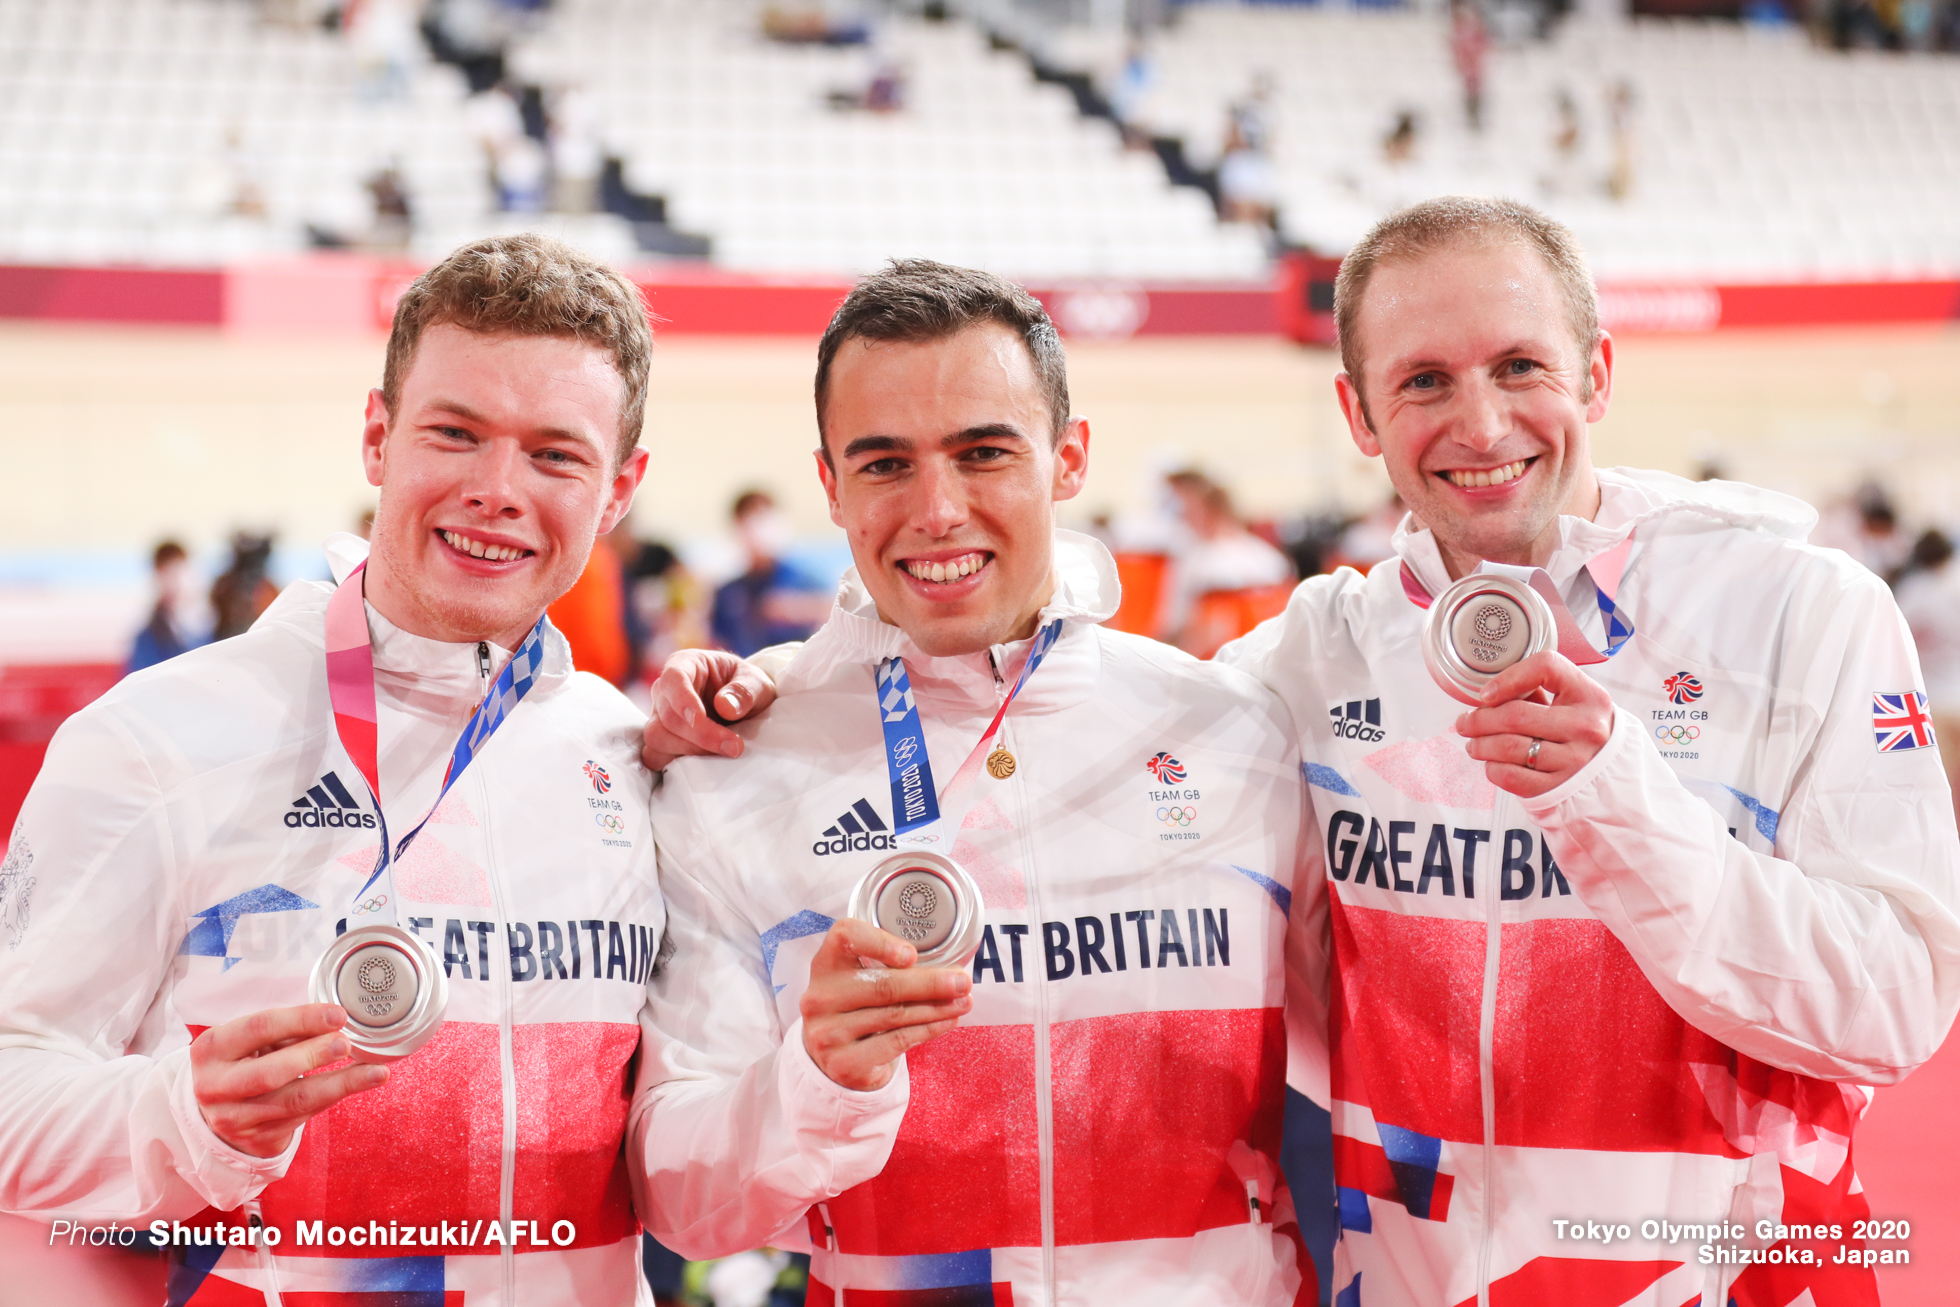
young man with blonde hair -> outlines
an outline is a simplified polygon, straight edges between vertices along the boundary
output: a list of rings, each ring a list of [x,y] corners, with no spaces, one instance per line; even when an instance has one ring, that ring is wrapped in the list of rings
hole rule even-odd
[[[542,613],[579,575],[595,537],[623,517],[647,466],[640,439],[651,341],[641,297],[621,277],[551,240],[520,235],[466,245],[416,281],[398,304],[382,385],[369,395],[360,455],[380,497],[370,548],[351,536],[328,542],[336,586],[293,584],[249,632],[131,676],[60,730],[10,840],[0,897],[0,1209],[86,1228],[164,1223],[172,1304],[302,1301],[503,1304],[630,1302],[638,1291],[638,1234],[620,1150],[647,972],[662,933],[635,710],[610,686],[579,672]],[[448,983],[447,1015],[425,1046],[388,1066],[349,1061],[350,1015],[338,1004],[309,1002],[308,975],[342,928],[377,916],[427,942]]]

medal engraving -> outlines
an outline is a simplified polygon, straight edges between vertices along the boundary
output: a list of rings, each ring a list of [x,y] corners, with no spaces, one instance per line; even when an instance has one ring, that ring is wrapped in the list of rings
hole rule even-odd
[[[1519,660],[1521,649],[1528,636],[1529,622],[1519,607],[1502,596],[1480,595],[1475,602],[1461,606],[1452,624],[1451,638],[1455,648],[1465,661],[1483,670],[1498,671]]]
[[[910,871],[889,881],[879,895],[876,909],[877,925],[912,944],[923,952],[937,947],[950,934],[956,913],[949,909],[958,899],[940,877],[922,869]]]
[[[1556,624],[1550,606],[1528,583],[1501,573],[1472,573],[1453,584],[1430,606],[1422,641],[1425,662],[1438,685],[1459,701],[1479,706],[1482,692],[1491,679],[1524,659],[1557,646]]]
[[[848,916],[871,923],[911,944],[918,950],[918,966],[963,966],[979,947],[984,907],[977,887],[966,871],[950,858],[925,852],[909,852],[883,860],[860,881],[851,897]]]
[[[414,972],[392,945],[375,944],[348,956],[341,964],[336,988],[341,1005],[352,1019],[373,1027],[385,1027],[393,1024],[409,1011],[415,995]]]
[[[443,1023],[448,994],[446,975],[428,943],[397,926],[376,924],[350,930],[329,944],[314,967],[309,988],[310,1001],[339,1004],[349,1016],[344,1030],[354,1061],[391,1062],[412,1053],[430,1040]]]

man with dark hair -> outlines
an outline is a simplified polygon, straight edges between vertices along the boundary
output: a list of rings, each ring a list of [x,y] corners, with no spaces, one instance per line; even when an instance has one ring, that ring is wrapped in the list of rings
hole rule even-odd
[[[669,768],[653,804],[676,953],[655,987],[629,1141],[645,1222],[663,1244],[698,1258],[769,1244],[814,1247],[810,1301],[905,1303],[1312,1304],[1318,1289],[1277,1163],[1288,1044],[1282,1009],[1313,1028],[1323,926],[1286,714],[1248,677],[1099,625],[1117,606],[1114,561],[1096,541],[1054,528],[1054,504],[1078,494],[1088,467],[1088,423],[1069,413],[1061,346],[1038,301],[998,277],[911,260],[859,284],[825,333],[817,380],[820,480],[856,561],[824,626],[779,669],[782,694],[738,760],[690,758]],[[848,915],[854,885],[895,851],[922,842],[968,869],[983,901],[970,955],[922,966],[914,944]]]
[[[370,549],[352,535],[328,542],[337,587],[305,581],[288,588],[249,632],[133,675],[60,728],[10,840],[0,888],[0,1209],[92,1229],[160,1222],[171,1254],[171,1303],[418,1301],[518,1305],[630,1302],[637,1291],[639,1239],[620,1148],[646,978],[663,925],[637,751],[639,716],[619,692],[579,672],[543,612],[578,576],[596,537],[625,515],[648,459],[638,450],[650,341],[644,306],[629,282],[556,242],[523,235],[467,245],[418,279],[398,304],[384,383],[369,395],[360,453],[380,497]],[[448,979],[447,1014],[422,1048],[391,1064],[347,1060],[363,1035],[341,1003],[309,1002],[309,973],[344,928],[377,920]],[[351,1003],[399,978],[386,959],[329,992]]]

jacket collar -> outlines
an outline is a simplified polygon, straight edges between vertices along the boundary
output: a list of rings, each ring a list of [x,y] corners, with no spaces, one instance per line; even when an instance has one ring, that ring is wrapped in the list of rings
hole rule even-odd
[[[925,655],[902,629],[882,620],[855,567],[845,573],[829,618],[784,671],[785,685],[816,685],[844,666],[874,667],[890,657],[903,657],[914,693],[947,709],[992,710],[1025,661],[1033,639],[1009,642],[980,653],[943,657]],[[1099,647],[1087,629],[1113,616],[1121,598],[1114,559],[1100,542],[1068,530],[1054,531],[1055,594],[1037,617],[1041,627],[1059,618],[1065,625],[1061,636],[1017,701],[1016,712],[1054,711],[1085,699],[1093,690],[1100,663]]]
[[[1792,497],[1740,483],[1720,481],[1694,482],[1663,472],[1623,468],[1598,469],[1601,503],[1594,519],[1563,515],[1558,520],[1559,540],[1544,570],[1562,593],[1592,560],[1634,534],[1643,525],[1674,514],[1696,516],[1715,523],[1756,530],[1794,540],[1805,539],[1818,521],[1815,509]],[[1432,532],[1410,513],[1403,518],[1392,539],[1392,548],[1431,594],[1440,594],[1450,580]]]
[[[421,637],[397,627],[368,603],[367,612],[375,663],[377,690],[404,709],[433,717],[467,716],[483,698],[489,686],[480,672],[475,642],[449,643]],[[334,587],[317,581],[302,581],[287,587],[254,626],[283,626],[324,655],[325,609]],[[564,687],[573,671],[569,645],[548,621],[544,634],[544,661],[530,695],[549,695]],[[336,586],[367,556],[367,543],[358,537],[341,532],[328,540],[326,550]],[[493,671],[500,670],[512,652],[492,644],[489,650]]]

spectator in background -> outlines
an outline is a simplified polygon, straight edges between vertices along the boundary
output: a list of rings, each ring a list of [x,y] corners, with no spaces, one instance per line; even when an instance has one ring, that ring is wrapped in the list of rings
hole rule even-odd
[[[1481,134],[1483,127],[1483,89],[1489,42],[1489,33],[1481,7],[1475,0],[1452,0],[1450,41],[1452,57],[1461,83],[1467,123],[1472,131]]]
[[[766,7],[761,17],[760,30],[767,39],[785,44],[837,46],[862,45],[869,43],[872,35],[870,25],[862,19],[848,16],[832,18],[823,5],[787,5],[773,4]]]
[[[156,599],[148,622],[136,635],[131,654],[125,668],[125,674],[160,663],[204,642],[202,635],[196,629],[194,583],[186,550],[176,540],[164,540],[153,552],[153,576]]]
[[[619,536],[626,596],[625,605],[626,627],[634,654],[636,679],[652,681],[676,649],[709,646],[706,618],[708,599],[700,583],[667,543],[632,539]]]
[[[1156,67],[1147,47],[1141,40],[1133,39],[1127,46],[1122,66],[1113,82],[1108,97],[1112,116],[1121,128],[1126,146],[1133,149],[1151,149],[1151,132],[1147,114],[1148,98],[1157,81]]]
[[[1633,193],[1638,161],[1638,147],[1635,92],[1630,82],[1624,79],[1615,83],[1608,96],[1607,113],[1611,143],[1612,161],[1605,188],[1609,197],[1617,201],[1626,201]]]
[[[1404,107],[1398,111],[1394,125],[1383,141],[1382,148],[1384,162],[1392,167],[1399,167],[1411,163],[1415,157],[1419,138],[1416,112]]]
[[[568,84],[551,96],[547,137],[551,167],[554,210],[563,213],[590,213],[598,207],[599,183],[605,162],[600,130],[600,114],[596,96],[580,84]]]
[[[843,111],[862,110],[881,114],[899,112],[905,107],[908,90],[908,78],[903,65],[889,56],[878,60],[861,90],[834,90],[827,95],[827,102],[833,110]]]
[[[576,583],[546,610],[552,622],[569,644],[575,669],[595,674],[615,686],[624,686],[634,667],[627,631],[626,600],[622,563],[614,536],[631,536],[623,523],[596,542]]]
[[[1942,742],[1941,758],[1960,809],[1960,567],[1953,563],[1955,547],[1945,534],[1935,529],[1924,532],[1913,545],[1905,575],[1895,587],[1895,597],[1915,639],[1936,739]]]
[[[827,616],[831,595],[785,566],[781,558],[791,540],[788,522],[777,510],[770,494],[753,488],[737,496],[732,509],[733,524],[748,558],[745,572],[717,589],[712,606],[711,632],[717,645],[745,657],[764,647],[807,638]]]
[[[1842,550],[1888,582],[1895,585],[1907,566],[1913,544],[1898,526],[1898,514],[1890,492],[1876,480],[1868,480],[1860,485],[1850,500],[1829,505],[1820,516],[1820,523],[1812,537],[1812,543]]]
[[[418,27],[419,5],[410,0],[348,0],[341,12],[341,27],[359,62],[362,97],[376,101],[399,101],[409,97],[411,72],[426,54]]]
[[[278,596],[278,588],[268,579],[267,570],[273,544],[272,536],[239,531],[231,539],[232,557],[230,565],[214,582],[210,594],[210,601],[214,614],[213,640],[223,640],[245,632]]]
[[[904,107],[906,96],[906,78],[902,67],[895,60],[885,59],[878,64],[868,82],[863,96],[862,107],[869,111],[884,113],[897,112]]]
[[[1267,117],[1271,83],[1267,74],[1258,75],[1249,94],[1229,106],[1226,137],[1218,172],[1220,216],[1227,221],[1249,222],[1269,228],[1275,226],[1278,186],[1268,151],[1269,135]]]
[[[407,250],[413,229],[411,204],[404,179],[396,161],[392,160],[367,179],[365,187],[372,201],[374,213],[369,242],[371,248],[381,251],[396,252]]]
[[[1580,173],[1583,139],[1582,125],[1576,99],[1568,88],[1560,87],[1554,94],[1552,131],[1550,141],[1551,167],[1543,183],[1546,194],[1553,197],[1576,194],[1583,188]]]
[[[517,93],[502,82],[470,97],[467,107],[469,121],[482,147],[502,211],[528,213],[542,212],[546,206],[550,163],[543,144],[528,133]]]
[[[1339,566],[1349,566],[1365,574],[1376,564],[1394,556],[1393,537],[1407,511],[1398,493],[1391,489],[1386,499],[1366,514],[1350,523],[1338,538],[1329,570]]]
[[[1295,580],[1291,561],[1276,547],[1247,530],[1225,489],[1192,472],[1172,479],[1185,505],[1185,521],[1191,533],[1191,543],[1172,560],[1171,607],[1165,618],[1166,628],[1177,633],[1173,642],[1190,651],[1208,654],[1219,642],[1192,630],[1201,599],[1208,594],[1290,584]]]

